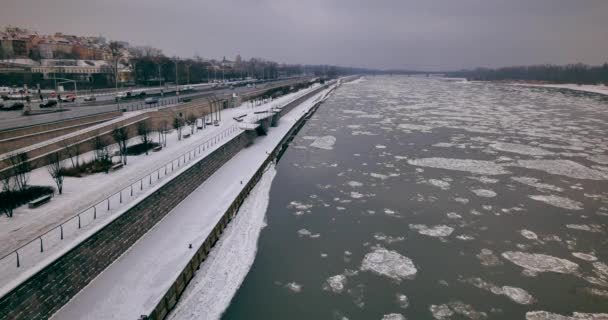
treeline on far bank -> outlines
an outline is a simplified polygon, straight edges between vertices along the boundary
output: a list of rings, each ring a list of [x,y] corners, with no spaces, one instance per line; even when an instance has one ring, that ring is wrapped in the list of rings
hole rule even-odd
[[[544,65],[518,66],[506,67],[494,69],[484,68],[478,68],[474,70],[465,70],[449,73],[450,76],[467,78],[468,80],[479,81],[517,81],[536,82],[559,83],[592,84],[601,84],[608,85],[608,63],[598,66],[592,66],[580,64],[558,65],[552,65],[548,64]]]

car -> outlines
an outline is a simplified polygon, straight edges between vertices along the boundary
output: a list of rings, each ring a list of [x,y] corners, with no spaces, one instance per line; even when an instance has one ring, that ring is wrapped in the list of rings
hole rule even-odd
[[[116,94],[115,98],[118,99],[126,99],[128,96],[128,94],[124,92],[118,92],[120,93]]]
[[[191,102],[192,100],[193,99],[189,97],[186,97],[178,99],[181,100],[179,101],[184,103],[187,102]]]
[[[71,93],[69,93],[60,97],[60,100],[63,102],[74,102],[76,99],[76,95]]]
[[[159,102],[159,98],[157,97],[149,97],[144,100],[145,104],[158,104]]]
[[[53,99],[49,99],[45,101],[44,102],[39,104],[39,107],[42,108],[47,108],[52,107],[57,105],[57,100]]]
[[[6,103],[1,107],[0,108],[3,110],[19,110],[24,108],[25,104],[22,102],[13,102],[12,104],[8,102],[4,102]]]
[[[193,91],[194,89],[194,87],[190,85],[185,85],[187,86],[182,87],[181,91]]]
[[[218,120],[214,120],[213,125],[215,126],[219,126],[220,125]]]
[[[87,95],[84,99],[84,101],[88,102],[92,101],[96,101],[96,97],[92,95],[88,96]]]

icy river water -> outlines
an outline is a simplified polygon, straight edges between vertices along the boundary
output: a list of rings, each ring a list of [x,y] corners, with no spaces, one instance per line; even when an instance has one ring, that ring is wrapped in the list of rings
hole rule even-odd
[[[268,225],[262,230],[254,264],[224,315],[226,319],[608,319],[608,290],[608,100],[599,96],[548,89],[405,77],[368,77],[341,86],[299,133],[277,165],[266,216]]]

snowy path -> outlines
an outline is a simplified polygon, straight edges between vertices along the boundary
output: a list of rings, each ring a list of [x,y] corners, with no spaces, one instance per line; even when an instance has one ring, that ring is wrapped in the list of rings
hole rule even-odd
[[[267,153],[275,147],[298,119],[312,106],[314,100],[329,90],[324,90],[295,108],[281,119],[278,127],[271,128],[267,136],[257,138],[253,145],[241,151],[223,166],[174,209],[121,257],[105,270],[67,304],[52,317],[56,319],[137,319],[140,315],[150,313],[195,252],[187,247],[191,244],[196,248],[200,246],[222,215],[244,186],[239,182],[249,180],[267,157]]]

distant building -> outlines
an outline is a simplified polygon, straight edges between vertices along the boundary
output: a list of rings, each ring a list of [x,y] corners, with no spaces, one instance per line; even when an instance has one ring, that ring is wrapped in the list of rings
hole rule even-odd
[[[0,45],[2,49],[3,58],[24,57],[28,56],[27,44],[25,40],[17,39],[0,39]]]

